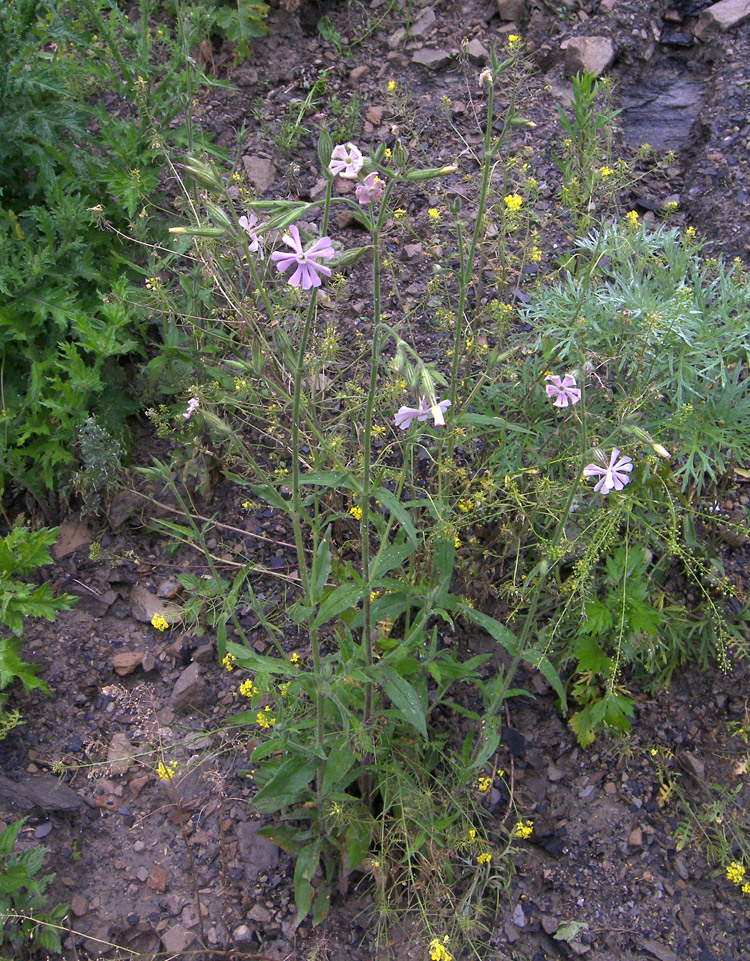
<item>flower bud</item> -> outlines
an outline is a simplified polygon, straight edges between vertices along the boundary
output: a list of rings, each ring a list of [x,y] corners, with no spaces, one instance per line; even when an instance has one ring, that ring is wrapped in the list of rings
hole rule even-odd
[[[219,192],[223,192],[223,183],[219,174],[213,166],[198,160],[189,156],[182,168],[200,185],[212,191]]]
[[[418,182],[433,179],[455,173],[458,169],[457,165],[449,165],[438,168],[426,168],[421,170],[411,171],[406,174],[406,180],[413,182]]]
[[[174,235],[200,237],[220,237],[225,236],[226,232],[225,228],[197,227],[173,227],[169,229],[169,233]]]
[[[329,169],[333,147],[333,143],[327,128],[324,127],[321,131],[318,142],[318,155],[322,170],[326,176],[331,176]]]

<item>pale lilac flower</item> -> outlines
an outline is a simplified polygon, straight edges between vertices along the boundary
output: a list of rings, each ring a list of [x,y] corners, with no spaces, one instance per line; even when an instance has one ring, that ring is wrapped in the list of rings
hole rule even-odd
[[[358,184],[355,190],[358,202],[361,206],[365,206],[371,202],[377,202],[383,194],[384,190],[382,181],[375,171],[366,176],[363,183]]]
[[[189,399],[186,410],[182,416],[188,421],[199,406],[199,398],[195,396]]]
[[[596,464],[590,464],[585,467],[583,472],[584,476],[589,477],[597,476],[601,478],[595,486],[594,490],[606,496],[611,490],[620,491],[631,479],[629,475],[634,466],[630,457],[626,456],[620,457],[620,451],[615,448],[612,452],[609,463],[606,468]]]
[[[394,418],[396,426],[404,430],[408,429],[415,419],[423,422],[432,417],[436,426],[441,426],[445,425],[444,413],[451,405],[451,400],[445,400],[433,406],[429,405],[424,397],[421,397],[417,408],[402,406],[396,414]]]
[[[329,164],[329,170],[334,176],[339,175],[344,178],[351,179],[355,179],[362,167],[364,162],[362,154],[356,146],[352,142],[334,146]]]
[[[560,408],[565,408],[571,405],[577,404],[581,399],[581,390],[577,387],[577,383],[574,377],[568,373],[562,377],[550,374],[545,377],[546,383],[546,392],[549,398],[553,400],[553,406]]]
[[[262,226],[259,222],[258,218],[252,211],[249,218],[242,215],[238,220],[239,225],[248,235],[250,241],[248,245],[250,251],[259,255],[262,260],[264,257],[262,243],[257,233],[258,228]]]
[[[331,268],[317,262],[321,259],[328,259],[335,256],[335,252],[329,237],[323,237],[314,242],[307,250],[303,249],[299,231],[296,225],[290,225],[288,233],[283,236],[283,241],[291,248],[291,252],[285,251],[276,251],[271,254],[271,260],[276,264],[279,271],[284,272],[296,264],[296,269],[289,279],[289,283],[295,287],[300,287],[304,290],[320,286],[321,282],[320,275],[331,276]]]

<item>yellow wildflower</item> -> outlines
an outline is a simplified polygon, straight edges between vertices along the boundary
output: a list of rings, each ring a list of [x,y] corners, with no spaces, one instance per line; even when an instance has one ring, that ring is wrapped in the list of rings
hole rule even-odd
[[[746,882],[742,885],[741,891],[745,894],[750,895],[750,883]]]
[[[428,215],[431,221],[436,222],[440,219],[440,211],[436,208],[430,208],[428,211]]]
[[[236,658],[232,653],[227,652],[222,660],[222,664],[226,669],[226,670],[231,672],[234,668]]]
[[[599,172],[603,178],[606,178],[614,175],[615,171],[607,166],[603,166],[599,168]]]
[[[480,776],[477,780],[477,788],[480,793],[484,793],[488,792],[493,782],[493,778],[488,776]]]
[[[154,614],[152,618],[151,623],[153,627],[161,632],[165,631],[169,626],[167,621],[162,615],[158,614]]]
[[[476,842],[477,836],[477,831],[473,828],[469,828],[467,834],[467,843],[472,844]]]
[[[251,698],[255,692],[255,688],[251,679],[246,679],[239,687],[240,694],[246,697]]]
[[[279,685],[279,692],[282,697],[287,698],[288,692],[291,682],[286,682]]]
[[[639,220],[639,214],[634,210],[629,212],[626,216],[626,220],[627,220],[631,229],[637,229]]]
[[[511,34],[508,37],[508,46],[512,49],[520,44],[521,38],[519,35]]]
[[[477,858],[477,863],[480,865],[490,864],[492,857],[490,853],[484,852],[479,854]]]
[[[521,207],[524,201],[520,194],[508,194],[504,199],[504,201],[508,209],[512,212],[517,212]]]
[[[745,866],[734,860],[726,869],[726,875],[728,880],[736,884],[741,884],[744,882],[746,871]]]
[[[355,505],[349,509],[349,513],[355,520],[359,521],[362,517],[362,511],[361,507]]]
[[[159,761],[156,772],[158,777],[163,780],[172,780],[177,772],[178,767],[175,761],[169,762],[165,765],[162,761]]]
[[[394,212],[394,216],[397,221],[402,220],[406,214],[406,210],[403,208],[397,208]]]
[[[446,949],[445,945],[448,941],[448,937],[446,935],[442,942],[437,939],[431,940],[429,948],[431,961],[453,961],[453,955]]]
[[[457,535],[455,536],[454,537],[454,544],[456,549],[458,549],[463,545],[460,539]]]
[[[256,714],[256,721],[259,726],[264,729],[269,729],[276,723],[276,719],[273,714],[270,708],[264,708]]]
[[[528,839],[533,832],[533,823],[530,819],[525,822],[519,820],[515,826],[513,834],[518,838],[523,839]]]
[[[298,652],[294,652],[290,658],[290,663],[295,666],[300,666],[301,662]]]
[[[542,260],[542,252],[539,247],[533,244],[531,256],[530,258],[532,262],[537,263]]]
[[[397,83],[393,80],[389,80],[388,83],[387,88],[389,93],[392,93],[396,91]]]

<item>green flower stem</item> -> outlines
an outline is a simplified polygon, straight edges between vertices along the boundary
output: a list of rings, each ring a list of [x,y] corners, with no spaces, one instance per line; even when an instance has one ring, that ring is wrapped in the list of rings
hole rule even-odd
[[[366,669],[369,674],[374,661],[371,614],[371,602],[370,525],[370,504],[372,481],[371,475],[372,465],[372,424],[377,385],[382,330],[381,311],[381,259],[380,234],[388,209],[394,182],[390,180],[385,189],[378,218],[371,230],[373,245],[373,272],[374,290],[370,380],[365,412],[363,462],[360,531],[362,562],[363,600],[363,646]],[[373,683],[369,678],[364,687],[364,709],[363,722],[366,729],[371,726],[373,711]]]

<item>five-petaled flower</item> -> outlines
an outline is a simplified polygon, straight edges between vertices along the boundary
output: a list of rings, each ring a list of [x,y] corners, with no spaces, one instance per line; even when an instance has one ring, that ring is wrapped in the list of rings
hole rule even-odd
[[[194,396],[189,399],[186,410],[183,414],[184,419],[189,420],[192,416],[194,412],[198,409],[199,405],[199,398]]]
[[[415,419],[421,422],[427,421],[431,416],[436,426],[445,425],[444,413],[451,405],[451,401],[446,399],[430,407],[425,398],[421,396],[418,408],[402,406],[396,414],[394,418],[396,426],[404,430],[408,429]]]
[[[606,467],[591,463],[585,467],[583,473],[587,478],[596,476],[601,478],[594,487],[595,492],[600,492],[605,496],[612,490],[620,491],[631,479],[629,475],[634,466],[631,458],[626,456],[621,457],[619,449],[615,448],[612,452],[609,463]]]
[[[257,232],[261,225],[257,217],[252,211],[249,217],[241,216],[238,221],[239,226],[246,232],[249,238],[248,246],[250,251],[258,254],[262,260],[264,257],[262,244]]]
[[[351,179],[356,178],[364,163],[364,159],[359,149],[353,143],[350,142],[334,147],[329,164],[329,170],[334,176],[338,175],[344,178]]]
[[[307,290],[313,287],[319,287],[321,283],[320,275],[331,276],[331,269],[318,261],[322,259],[328,259],[336,255],[329,237],[323,237],[314,242],[306,251],[303,247],[297,225],[291,225],[288,233],[283,236],[283,241],[291,248],[290,252],[281,250],[273,252],[270,259],[276,264],[279,271],[284,272],[296,265],[295,271],[289,279],[290,285]]]
[[[560,408],[565,408],[571,405],[577,404],[581,399],[581,391],[577,386],[576,380],[571,374],[566,374],[562,378],[556,375],[549,374],[545,377],[546,385],[545,389],[548,397],[553,400],[553,406]]]
[[[365,206],[369,203],[378,201],[383,194],[384,190],[383,182],[376,172],[373,171],[365,177],[364,182],[357,185],[355,191],[358,202],[361,206]]]

